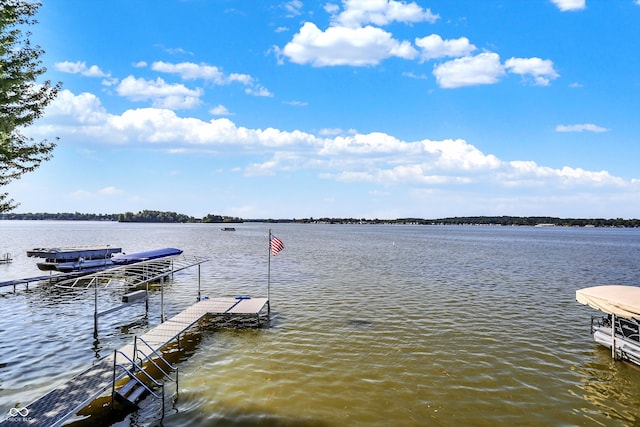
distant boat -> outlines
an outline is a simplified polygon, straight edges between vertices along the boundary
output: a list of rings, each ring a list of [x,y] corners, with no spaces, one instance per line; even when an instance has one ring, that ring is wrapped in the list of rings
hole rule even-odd
[[[27,251],[27,257],[45,258],[43,262],[38,262],[37,267],[43,271],[52,271],[69,272],[111,266],[113,254],[121,253],[122,249],[118,247],[104,246],[80,246],[76,247],[46,248],[37,248]]]
[[[576,299],[579,303],[587,305],[607,314],[606,316],[591,316],[591,332],[595,342],[610,349],[614,359],[623,359],[640,366],[640,287],[632,286],[612,285],[608,286],[597,286],[576,290]]]
[[[182,250],[174,248],[162,248],[153,250],[140,252],[136,253],[116,255],[111,260],[112,263],[116,265],[125,265],[155,259],[178,255],[182,254]]]
[[[220,229],[223,231],[235,231],[237,230],[233,227],[225,227]]]

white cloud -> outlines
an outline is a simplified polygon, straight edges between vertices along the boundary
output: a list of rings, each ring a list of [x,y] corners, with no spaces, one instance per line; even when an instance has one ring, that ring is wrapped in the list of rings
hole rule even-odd
[[[291,0],[284,4],[284,6],[283,6],[288,13],[288,17],[294,17],[300,15],[303,5],[302,1],[298,0]]]
[[[511,73],[519,74],[523,76],[532,76],[536,84],[542,86],[547,86],[550,81],[559,77],[558,73],[554,70],[552,61],[548,60],[544,60],[535,57],[533,58],[511,58],[505,62],[505,68]]]
[[[245,86],[245,93],[255,96],[266,97],[273,97],[273,94],[265,87],[257,83],[253,77],[247,74],[235,73],[225,74],[219,67],[206,64],[198,64],[189,62],[177,63],[170,63],[161,61],[157,61],[151,65],[151,69],[155,71],[178,75],[184,80],[192,80],[199,79],[219,85],[227,85],[237,83]]]
[[[342,153],[358,153],[362,154],[379,153],[391,153],[415,149],[412,145],[404,143],[398,139],[383,133],[376,132],[368,134],[359,134],[345,137],[339,136],[333,139],[325,140],[324,147],[318,152],[323,155],[334,155]]]
[[[562,11],[570,11],[581,10],[585,8],[586,4],[586,0],[550,0]]]
[[[475,171],[493,169],[500,167],[501,163],[494,155],[486,155],[472,145],[461,139],[453,140],[449,140],[435,141],[428,140],[422,141],[423,150],[431,155],[434,168],[442,170],[454,170]]]
[[[173,153],[186,152],[198,147],[219,152],[227,147],[235,153],[242,149],[249,149],[255,155],[271,155],[261,162],[249,161],[238,169],[248,175],[269,174],[300,169],[317,171],[318,176],[328,179],[372,182],[385,186],[391,186],[400,183],[411,185],[415,188],[448,184],[457,186],[488,185],[497,188],[559,188],[563,189],[588,188],[634,189],[637,183],[613,176],[608,171],[593,171],[567,166],[558,169],[540,165],[533,161],[504,161],[491,154],[487,154],[462,139],[404,141],[394,136],[379,132],[360,134],[353,130],[347,131],[350,135],[339,129],[326,129],[318,136],[302,131],[283,131],[275,128],[253,129],[239,126],[225,117],[206,121],[190,117],[180,117],[172,110],[155,108],[128,110],[119,115],[107,114],[97,98],[90,94],[75,95],[64,89],[47,109],[45,116],[29,129],[35,135],[57,134],[68,144],[76,143],[111,144],[118,143],[159,145]],[[107,187],[101,193],[118,194],[118,189]],[[576,125],[592,131],[594,125]]]
[[[260,85],[255,85],[257,86],[247,88],[245,89],[245,93],[256,96],[263,97],[273,97],[274,95],[266,88]]]
[[[473,56],[467,56],[442,63],[435,66],[433,73],[440,87],[445,88],[452,88],[497,83],[507,72],[520,75],[524,77],[531,77],[536,85],[545,86],[549,85],[550,81],[559,77],[558,73],[554,70],[552,61],[538,58],[512,58],[506,61],[504,65],[500,62],[499,54],[490,52],[486,52]],[[438,40],[433,38],[434,45],[438,45]]]
[[[418,75],[412,72],[404,72],[401,74],[405,77],[412,78],[410,79],[424,80],[428,79],[428,76],[424,74],[420,74]]]
[[[100,101],[95,95],[86,92],[76,95],[65,89],[60,91],[55,99],[47,108],[46,115],[57,123],[65,124],[67,123],[85,126],[103,125],[108,115],[105,110]]]
[[[379,26],[383,26],[395,22],[407,23],[428,22],[434,23],[439,17],[428,9],[424,9],[414,2],[409,3],[390,0],[343,0],[344,11],[334,17],[333,22],[338,25],[352,28],[356,28],[368,24],[373,24]]]
[[[566,166],[560,169],[541,166],[532,161],[513,161],[506,163],[500,175],[507,186],[532,186],[543,187],[551,183],[565,187],[569,186],[584,185],[599,186],[608,185],[616,187],[625,186],[631,184],[620,178],[612,176],[606,171],[587,171],[580,168],[574,168]]]
[[[187,55],[191,56],[195,54],[182,48],[168,48],[160,46],[164,51],[172,55]]]
[[[205,64],[197,64],[189,62],[177,63],[177,64],[160,61],[156,61],[151,65],[151,69],[155,71],[174,74],[178,74],[183,80],[191,80],[200,79],[212,82],[219,85],[225,85],[236,82],[246,85],[251,85],[253,82],[253,78],[246,74],[234,73],[227,75],[218,67]]]
[[[324,128],[319,131],[318,134],[322,136],[333,136],[349,134],[352,135],[356,135],[358,132],[354,129],[345,130],[340,128]]]
[[[327,3],[326,5],[325,3],[324,9],[326,12],[332,15],[336,15],[339,11],[340,10],[340,6],[332,3]]]
[[[343,11],[336,3],[327,3],[323,9],[332,16],[330,26],[322,31],[314,22],[305,22],[300,29],[284,47],[274,46],[270,51],[276,54],[278,63],[282,64],[284,56],[295,63],[319,67],[330,66],[374,66],[389,58],[400,58],[410,60],[420,57],[420,62],[443,58],[457,58],[434,66],[433,74],[441,88],[453,88],[478,85],[495,84],[508,72],[522,76],[525,81],[529,79],[536,85],[547,86],[559,76],[552,61],[535,57],[527,58],[512,58],[502,64],[497,53],[485,52],[472,56],[477,47],[466,37],[445,40],[438,34],[414,38],[416,48],[409,41],[396,39],[393,34],[378,27],[395,22],[407,24],[426,21],[435,22],[439,16],[413,2],[386,0],[343,0]],[[424,75],[404,72],[405,77],[424,79]],[[568,0],[558,1],[564,7],[573,7]]]
[[[557,132],[581,132],[585,131],[592,132],[607,132],[609,129],[593,124],[576,124],[572,125],[559,125],[555,128]]]
[[[308,102],[293,100],[291,101],[284,101],[283,103],[287,105],[298,107],[304,107],[308,106]]]
[[[505,73],[498,54],[486,52],[472,57],[467,57],[456,59],[437,65],[434,69],[433,73],[440,87],[445,88],[453,88],[484,84],[495,84]]]
[[[121,195],[125,192],[124,191],[113,186],[109,186],[101,189],[97,192],[101,195],[112,196],[117,196]]]
[[[149,80],[128,76],[120,82],[116,89],[117,93],[134,101],[145,101],[150,100],[153,106],[160,108],[179,109],[183,109],[192,108],[199,105],[202,93],[201,89],[190,89],[181,84],[168,84],[163,79]]]
[[[94,65],[87,67],[86,62],[82,61],[73,62],[65,61],[63,62],[59,62],[54,64],[54,68],[59,71],[72,74],[78,74],[89,77],[100,77],[98,78],[110,77],[110,74],[103,71],[96,65]]]
[[[275,175],[279,172],[284,171],[289,171],[297,169],[297,165],[301,162],[300,156],[291,152],[283,152],[275,152],[271,158],[261,163],[253,163],[244,168],[241,172],[243,172],[245,176],[256,176]]]
[[[443,40],[442,37],[436,34],[431,34],[433,35],[415,39],[415,44],[422,49],[421,56],[422,61],[426,60],[447,57],[459,57],[466,56],[472,53],[476,48],[465,36],[457,39]]]
[[[398,57],[406,59],[414,59],[417,55],[417,50],[408,42],[395,40],[391,34],[379,28],[368,26],[360,28],[330,27],[325,31],[321,31],[314,23],[306,22],[295,36],[280,52],[287,56],[293,63],[304,64],[310,63],[315,66],[332,66],[341,65],[364,66],[374,65],[389,57]]]
[[[96,198],[102,196],[110,197],[121,196],[126,193],[124,191],[113,186],[108,186],[110,187],[105,187],[96,191],[91,191],[83,189],[79,189],[71,192],[69,195],[72,199],[87,200],[91,200],[95,201]]]
[[[219,104],[219,105],[209,110],[209,111],[212,115],[221,116],[225,116],[232,115],[224,105]]]

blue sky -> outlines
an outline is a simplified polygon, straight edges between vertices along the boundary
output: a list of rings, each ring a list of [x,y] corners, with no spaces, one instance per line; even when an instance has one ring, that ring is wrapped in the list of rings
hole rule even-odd
[[[44,0],[31,39],[45,49],[46,78],[63,82],[63,90],[28,133],[36,139],[61,137],[53,159],[6,188],[22,212],[66,212],[115,213],[147,209],[178,212],[198,217],[209,213],[254,218],[348,217],[383,218],[491,215],[629,218],[640,217],[640,54],[640,0],[505,0],[417,1],[369,0],[261,2],[253,0],[64,1]]]

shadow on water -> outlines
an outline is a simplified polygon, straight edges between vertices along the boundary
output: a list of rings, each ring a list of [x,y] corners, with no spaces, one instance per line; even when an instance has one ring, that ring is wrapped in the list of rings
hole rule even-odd
[[[194,426],[231,427],[326,427],[331,425],[321,420],[311,419],[298,419],[284,418],[273,413],[267,412],[258,408],[248,410],[235,408],[219,408],[219,412],[215,414],[204,414],[196,409],[192,411],[183,411],[179,410],[180,398],[167,401],[167,413],[164,418],[160,420],[161,404],[157,401],[147,397],[141,404],[141,409],[131,413],[121,412],[113,412],[109,410],[110,402],[110,397],[103,397],[93,402],[93,405],[108,409],[100,415],[93,414],[82,419],[65,425],[76,427],[103,425],[110,425],[114,427],[136,426]],[[184,421],[186,416],[189,421]]]
[[[347,322],[347,326],[351,327],[352,328],[369,328],[374,326],[374,322],[362,319],[349,319]]]
[[[577,392],[590,406],[583,408],[579,411],[587,418],[598,418],[603,415],[607,418],[613,420],[619,420],[630,425],[638,425],[640,418],[634,399],[628,397],[640,395],[640,368],[628,362],[614,361],[608,349],[598,347],[594,349],[592,361],[586,363],[578,369],[583,379],[582,383],[576,387],[580,390]]]
[[[171,425],[172,416],[184,414],[179,410],[180,394],[179,390],[175,388],[179,383],[179,376],[178,383],[172,382],[165,382],[165,415],[162,417],[162,401],[149,395],[138,404],[138,408],[133,408],[112,400],[110,395],[111,391],[107,391],[105,395],[99,397],[79,412],[76,417],[65,425],[77,427],[100,425],[129,426],[148,425]],[[233,334],[252,333],[259,333],[260,329],[269,327],[268,321],[260,325],[243,320],[234,320],[225,316],[208,315],[201,319],[194,328],[164,348],[161,353],[164,359],[179,369],[180,364],[188,359],[199,350],[203,338],[210,336],[221,331],[226,331]],[[222,417],[214,421],[208,419],[205,424],[195,423],[195,425],[236,426],[252,425],[271,426],[296,426],[323,427],[322,423],[296,420],[283,422],[274,415],[259,413],[255,414],[237,414],[230,418]],[[162,378],[162,373],[152,366],[147,365],[145,370],[156,379]],[[146,318],[123,326],[126,330],[139,327],[146,322]],[[117,383],[116,389],[123,386],[128,379],[126,377]],[[193,425],[192,420],[188,425]]]

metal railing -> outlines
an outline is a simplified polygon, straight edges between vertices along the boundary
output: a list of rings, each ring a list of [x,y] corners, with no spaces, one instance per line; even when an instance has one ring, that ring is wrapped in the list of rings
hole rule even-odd
[[[179,386],[178,377],[179,379],[178,371],[178,367],[173,365],[167,360],[155,349],[142,338],[135,336],[134,339],[134,359],[138,353],[144,356],[144,358],[140,358],[140,366],[145,362],[151,363],[156,369],[162,373],[163,377],[176,383],[176,395],[178,392]],[[170,371],[175,372],[175,379],[168,373],[158,365],[151,355],[155,355]],[[151,352],[151,354],[147,354],[140,349],[136,343],[140,340]]]
[[[164,418],[165,410],[165,380],[175,382],[177,395],[179,387],[178,378],[178,368],[165,359],[161,354],[142,338],[135,336],[134,341],[133,359],[120,350],[114,350],[114,359],[111,400],[111,406],[113,409],[114,398],[116,394],[116,382],[126,374],[130,379],[130,381],[134,381],[152,396],[156,399],[161,399],[162,403],[162,419]],[[158,380],[144,369],[151,365],[161,373],[162,380]],[[138,347],[138,341],[142,342],[150,351],[148,354]],[[118,364],[118,355],[122,356],[129,364],[129,368],[126,363]],[[155,356],[165,365],[164,370],[152,356]],[[175,372],[175,379],[171,377],[167,370]],[[118,368],[124,372],[120,375],[117,375]],[[159,393],[153,390],[155,388],[160,388],[161,392]],[[124,395],[121,397],[128,399]],[[148,383],[143,380],[144,377]]]

